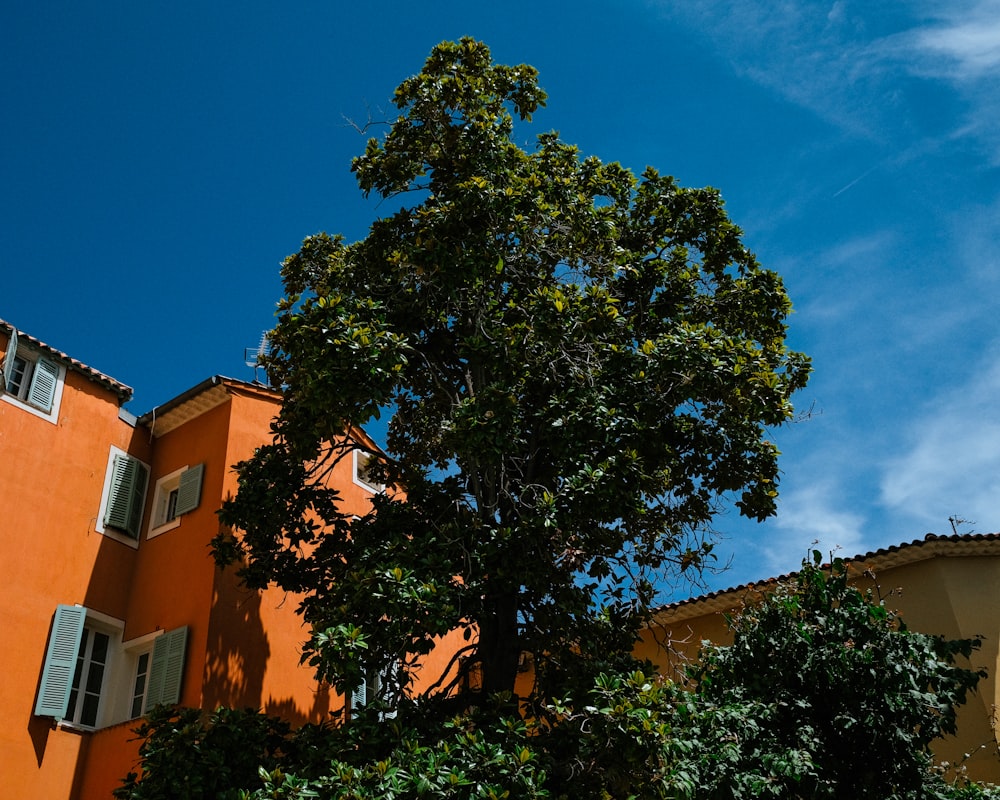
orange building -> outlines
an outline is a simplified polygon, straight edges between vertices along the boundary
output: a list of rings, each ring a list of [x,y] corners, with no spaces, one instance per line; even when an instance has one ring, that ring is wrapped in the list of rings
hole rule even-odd
[[[270,439],[269,426],[281,403],[278,393],[264,386],[216,376],[138,418],[123,409],[132,389],[0,321],[3,392],[0,396],[0,495],[8,499],[3,514],[0,559],[6,570],[6,616],[0,692],[0,771],[5,799],[104,800],[138,762],[133,720],[159,701],[209,709],[221,705],[259,708],[295,723],[321,719],[344,705],[297,660],[306,633],[295,611],[298,601],[277,590],[254,592],[238,585],[234,570],[218,571],[207,546],[220,529],[215,511],[238,489],[232,466]],[[356,457],[339,464],[333,478],[350,513],[366,513],[374,488],[363,482]]]

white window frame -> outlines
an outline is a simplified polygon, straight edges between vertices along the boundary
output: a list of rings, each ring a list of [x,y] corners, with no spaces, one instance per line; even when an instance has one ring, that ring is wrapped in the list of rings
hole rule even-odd
[[[46,421],[56,424],[58,420],[66,373],[66,367],[53,359],[27,347],[18,344],[16,332],[12,331],[6,351],[3,355],[3,376],[0,388],[0,399]],[[38,362],[44,362],[52,372],[48,375],[54,382],[51,407],[46,409],[30,402],[30,398],[37,375]],[[8,358],[21,360],[30,366],[19,387],[16,394],[8,392],[8,378],[12,373],[14,362],[7,364]]]
[[[150,539],[181,526],[181,517],[195,509],[200,502],[201,484],[204,479],[204,464],[192,466],[186,465],[158,479],[154,488],[147,539]],[[197,490],[195,494],[193,507],[185,509],[179,503],[183,475],[194,470],[199,470]],[[171,498],[173,494],[173,508],[171,508]]]
[[[154,492],[147,538],[151,538],[178,527],[181,523],[181,515],[174,514],[174,516],[168,519],[168,514],[171,494],[174,493],[174,500],[176,504],[176,493],[179,489],[180,477],[189,467],[185,466],[161,478],[156,483]]]
[[[140,522],[135,539],[126,533],[114,527],[105,525],[104,521],[111,495],[114,463],[116,456],[131,458],[146,468],[146,484],[143,488],[143,505],[145,505],[145,499],[148,489],[149,465],[118,447],[113,445],[110,447],[100,505],[95,526],[97,532],[116,540],[133,548],[138,548],[144,510],[140,513]]]
[[[178,700],[186,658],[187,627],[167,631],[160,630],[123,642],[124,621],[81,606],[77,605],[60,609],[71,612],[77,619],[83,615],[79,638],[74,649],[72,639],[57,640],[58,632],[54,629],[46,654],[46,665],[43,671],[42,684],[47,684],[53,647],[58,649],[64,665],[68,654],[74,661],[73,674],[63,672],[60,681],[70,678],[70,684],[76,682],[81,647],[87,648],[95,632],[110,637],[94,724],[81,722],[83,707],[81,688],[84,676],[81,671],[74,708],[70,709],[73,691],[68,691],[65,717],[55,719],[61,727],[92,731],[142,716],[148,711],[154,668],[163,684],[165,669],[173,671],[170,690],[160,684],[159,691],[176,691]],[[132,714],[136,699],[137,669],[143,656],[147,657],[147,673],[141,694],[139,715]],[[57,710],[54,706],[41,711],[42,697],[58,706],[58,690],[55,695],[41,691],[34,713],[52,717]],[[160,654],[159,661],[154,660],[159,641],[170,644]],[[171,695],[168,702],[176,698]]]
[[[125,668],[121,671],[122,680],[120,688],[116,693],[116,708],[115,719],[120,720],[134,719],[143,716],[149,687],[149,672],[152,667],[152,657],[155,640],[164,634],[164,630],[159,630],[121,643]],[[143,655],[147,660],[147,669],[144,683],[139,696],[139,710],[137,714],[132,712],[136,696],[138,671]]]
[[[367,480],[364,476],[366,467],[369,460],[378,458],[377,454],[356,447],[353,451],[352,474],[353,482],[371,492],[378,494],[384,492],[386,488],[385,484],[374,483]]]
[[[366,676],[359,685],[353,688],[348,698],[348,705],[352,713],[356,712],[368,705],[379,700],[386,701],[390,699],[388,685],[394,681],[393,675],[400,667],[390,668],[381,671],[371,670],[366,670]],[[395,709],[380,711],[379,720],[391,719],[396,717]]]
[[[88,633],[88,641],[96,633],[105,635],[109,638],[107,659],[104,665],[104,670],[95,721],[91,725],[79,721],[83,710],[82,696],[78,694],[75,707],[71,710],[67,708],[67,717],[58,720],[58,724],[63,727],[89,731],[96,730],[123,720],[117,719],[114,702],[122,675],[122,662],[120,656],[124,621],[85,607],[84,631]]]

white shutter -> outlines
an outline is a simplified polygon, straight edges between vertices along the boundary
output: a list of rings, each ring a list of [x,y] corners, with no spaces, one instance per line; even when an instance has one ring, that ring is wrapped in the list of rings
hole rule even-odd
[[[350,706],[352,710],[363,708],[367,703],[367,681],[363,679],[359,685],[352,691],[350,699]]]
[[[3,384],[0,388],[0,392],[6,391],[13,370],[15,357],[17,352],[18,338],[17,330],[11,326],[10,337],[2,368],[2,376]]]

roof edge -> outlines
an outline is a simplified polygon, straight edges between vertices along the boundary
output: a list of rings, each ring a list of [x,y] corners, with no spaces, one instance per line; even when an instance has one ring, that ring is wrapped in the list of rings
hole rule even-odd
[[[24,332],[6,320],[0,319],[0,327],[4,328],[9,337],[11,331],[17,331],[18,339],[24,342],[54,358],[66,367],[103,386],[116,394],[122,405],[130,400],[133,394],[133,388],[91,367],[61,351]]]
[[[899,567],[936,557],[952,557],[990,555],[1000,555],[1000,533],[939,535],[930,532],[922,538],[842,559],[853,574]],[[654,624],[679,621],[698,615],[730,610],[749,595],[765,592],[782,583],[795,578],[798,571],[747,583],[663,605],[651,612]]]

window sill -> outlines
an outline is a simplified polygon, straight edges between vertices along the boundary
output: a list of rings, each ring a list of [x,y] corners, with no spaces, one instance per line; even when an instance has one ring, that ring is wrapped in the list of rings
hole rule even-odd
[[[56,727],[69,733],[74,733],[80,735],[93,734],[97,729],[93,727],[85,726],[78,723],[75,723],[63,720],[58,720],[56,723]]]
[[[147,540],[155,537],[175,529],[179,527],[181,523],[181,517],[177,517],[170,521],[149,530],[147,534]]]

